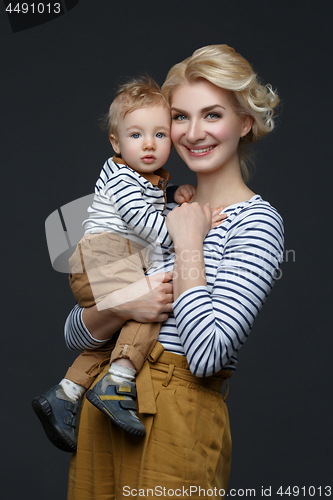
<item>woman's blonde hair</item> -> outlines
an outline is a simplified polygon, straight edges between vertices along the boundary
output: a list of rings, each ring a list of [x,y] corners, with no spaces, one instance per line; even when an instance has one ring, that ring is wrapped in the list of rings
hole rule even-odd
[[[231,47],[224,45],[209,45],[195,51],[192,56],[173,66],[168,73],[162,88],[162,92],[169,104],[171,104],[172,95],[175,89],[183,84],[195,82],[200,79],[204,79],[221,88],[230,91],[231,102],[236,113],[250,115],[253,119],[253,125],[248,134],[240,139],[238,150],[242,175],[245,182],[249,180],[249,173],[246,163],[250,156],[245,147],[250,143],[255,142],[274,129],[273,110],[277,105],[280,99],[270,85],[265,86],[260,83],[258,77],[249,63]]]
[[[165,98],[162,94],[159,86],[152,78],[147,75],[131,79],[120,86],[116,92],[116,96],[110,106],[108,113],[105,118],[109,134],[116,134],[118,124],[120,116],[124,117],[128,113],[144,107],[161,105],[167,107],[169,107]]]

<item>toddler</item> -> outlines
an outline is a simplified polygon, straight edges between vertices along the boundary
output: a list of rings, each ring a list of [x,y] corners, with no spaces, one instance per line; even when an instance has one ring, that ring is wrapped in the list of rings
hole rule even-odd
[[[166,201],[165,189],[169,175],[162,167],[166,162],[171,150],[170,127],[170,110],[158,86],[152,79],[146,77],[133,80],[121,86],[109,109],[108,120],[109,138],[116,155],[105,163],[96,184],[93,205],[88,209],[89,217],[83,224],[85,233],[69,261],[70,267],[69,281],[74,295],[80,307],[90,307],[96,304],[98,310],[131,300],[119,298],[116,291],[145,278],[145,272],[151,265],[151,250],[160,250],[160,255],[171,250],[172,242],[167,232],[164,213]],[[129,320],[122,329],[112,352],[109,373],[87,392],[86,398],[124,430],[134,435],[145,436],[145,428],[137,416],[135,377],[157,341],[160,328],[160,323],[141,324]],[[59,384],[41,396],[35,398],[32,403],[33,408],[40,420],[49,439],[59,448],[65,451],[76,451],[75,430],[79,399],[90,386],[99,372],[101,364],[109,357],[109,351],[100,349],[84,351],[75,361]],[[183,185],[174,192],[174,202],[181,203],[190,200],[196,190],[193,186]]]

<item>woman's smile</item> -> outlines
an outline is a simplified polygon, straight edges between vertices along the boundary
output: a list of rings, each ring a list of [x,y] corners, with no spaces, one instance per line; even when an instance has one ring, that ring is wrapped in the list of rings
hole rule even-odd
[[[185,146],[193,156],[204,156],[211,152],[214,148],[215,150],[216,145],[212,145],[214,146],[209,146],[205,147],[201,146],[202,147],[197,147]]]
[[[250,130],[252,122],[247,119],[247,115],[238,115],[234,110],[228,91],[220,88],[205,80],[200,80],[195,82],[179,86],[174,92],[171,105],[172,118],[171,137],[176,150],[191,170],[206,173],[225,167],[239,168],[238,147],[240,138],[244,136]]]

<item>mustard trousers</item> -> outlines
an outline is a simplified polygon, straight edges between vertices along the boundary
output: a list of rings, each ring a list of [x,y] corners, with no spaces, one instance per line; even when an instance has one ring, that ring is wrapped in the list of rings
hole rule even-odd
[[[139,413],[139,417],[145,426],[147,433],[144,439],[133,437],[116,426],[101,412],[87,401],[83,402],[79,426],[77,451],[72,457],[70,466],[68,500],[119,500],[125,498],[188,498],[197,499],[208,498],[221,499],[228,484],[231,460],[231,438],[228,413],[225,398],[222,393],[222,385],[232,372],[223,370],[213,377],[201,378],[194,377],[189,370],[186,357],[165,352],[158,342],[137,378],[137,384],[139,399],[139,409],[147,407],[150,413]],[[106,374],[106,368],[97,379],[98,380]],[[153,395],[153,400],[149,402],[149,394]]]

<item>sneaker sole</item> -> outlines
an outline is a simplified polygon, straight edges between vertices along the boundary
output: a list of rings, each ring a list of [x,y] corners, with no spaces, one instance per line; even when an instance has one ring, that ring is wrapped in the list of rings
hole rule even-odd
[[[41,422],[45,432],[48,438],[52,443],[54,445],[61,450],[67,452],[75,452],[77,447],[62,431],[61,427],[58,424],[54,416],[50,403],[44,398],[40,396],[35,398],[32,402],[32,407],[37,416]]]
[[[103,404],[99,398],[93,390],[89,390],[86,394],[86,399],[111,419],[111,421],[120,427],[124,430],[132,435],[139,437],[144,437],[147,431],[141,431],[133,428],[118,419],[111,414]]]

